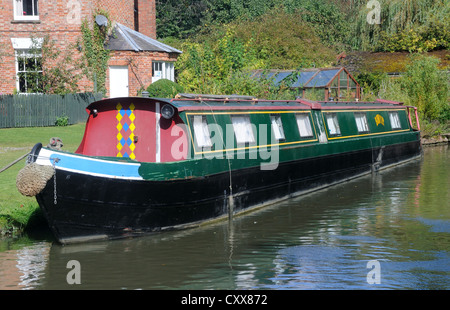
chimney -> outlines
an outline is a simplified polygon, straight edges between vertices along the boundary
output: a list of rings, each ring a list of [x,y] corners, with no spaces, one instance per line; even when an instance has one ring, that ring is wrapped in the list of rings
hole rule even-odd
[[[151,38],[156,39],[156,0],[135,0],[135,29],[139,32]]]

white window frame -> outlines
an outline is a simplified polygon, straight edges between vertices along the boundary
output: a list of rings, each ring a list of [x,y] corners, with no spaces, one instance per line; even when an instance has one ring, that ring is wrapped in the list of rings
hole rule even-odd
[[[15,58],[16,80],[16,88],[19,93],[25,94],[29,92],[20,92],[20,84],[19,73],[27,71],[20,70],[19,65],[19,57],[22,56],[28,57],[27,56],[36,58],[37,57],[42,57],[42,54],[33,54],[29,52],[33,49],[41,49],[43,42],[43,38],[37,38],[33,39],[29,38],[11,38],[11,42],[15,51]],[[41,70],[36,72],[42,72],[42,67]]]
[[[174,64],[173,62],[153,61],[152,64],[152,82],[155,82],[160,79],[167,79],[173,82],[175,82],[174,69]]]
[[[369,130],[366,113],[360,112],[355,112],[354,114],[355,120],[357,127],[359,133],[368,133],[369,131]]]
[[[250,121],[250,117],[246,115],[237,115],[231,117],[234,132],[235,134],[237,144],[254,143],[256,142],[251,122]]]
[[[282,122],[281,117],[280,115],[271,115],[271,125],[274,135],[275,139],[279,141],[281,140],[285,140],[285,136]]]
[[[341,133],[340,128],[336,113],[327,113],[326,116],[326,120],[329,133],[329,134],[334,136],[342,134]]]
[[[389,117],[391,125],[391,129],[395,130],[396,129],[400,129],[402,128],[401,125],[398,113],[397,111],[393,112],[389,112]]]
[[[299,132],[301,137],[304,138],[309,137],[313,137],[313,131],[311,125],[310,119],[308,114],[296,114],[296,119],[298,127]]]
[[[35,71],[25,70],[28,68],[19,68],[19,62],[20,64],[19,58],[22,57],[35,59],[33,60],[36,61],[36,58],[41,57],[43,56],[40,54],[34,54],[30,53],[30,50],[24,49],[21,50],[16,50],[15,53],[16,76],[16,88],[19,93],[24,94],[28,94],[28,88],[26,84],[25,83],[25,92],[21,91],[20,82],[20,76],[19,78],[20,73],[34,72],[43,74],[42,73],[42,66],[39,71]],[[24,65],[27,63],[25,60]],[[25,82],[26,83],[26,79]]]
[[[35,21],[39,20],[39,1],[37,0],[12,0],[13,2],[14,14],[14,20],[19,21]],[[31,1],[33,13],[35,13],[35,15],[23,15],[24,10],[23,9],[24,1]]]
[[[210,133],[208,125],[206,118],[206,116],[200,115],[196,115],[192,116],[195,141],[198,147],[203,148],[207,148],[212,147],[212,143],[210,135]]]

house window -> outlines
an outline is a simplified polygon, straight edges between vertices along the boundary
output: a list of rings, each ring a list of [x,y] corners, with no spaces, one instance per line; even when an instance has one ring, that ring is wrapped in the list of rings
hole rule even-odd
[[[313,135],[313,133],[311,125],[309,118],[307,114],[297,114],[296,117],[298,127],[299,131],[301,137],[312,137]]]
[[[358,130],[359,133],[365,133],[369,132],[369,129],[367,121],[366,114],[364,113],[354,113],[356,123]]]
[[[398,112],[389,112],[389,117],[392,129],[399,129],[401,128],[401,124],[399,118]]]
[[[211,147],[212,145],[211,139],[210,137],[210,133],[207,122],[206,117],[201,115],[196,115],[192,117],[193,119],[193,125],[195,137],[196,144],[201,148],[206,147]]]
[[[272,115],[271,118],[271,123],[272,129],[274,133],[275,139],[279,141],[285,139],[285,136],[283,127],[280,115]]]
[[[340,135],[341,133],[336,113],[327,113],[326,118],[327,125],[329,132],[330,135]]]
[[[250,117],[248,116],[233,116],[232,119],[233,129],[235,134],[236,140],[238,144],[253,143],[255,142],[254,134],[253,132],[252,125],[250,122]]]
[[[39,20],[38,0],[13,0],[14,2],[14,19],[17,20]]]
[[[159,62],[153,61],[152,66],[152,82],[155,82],[160,79],[167,79],[174,82],[175,81],[174,74],[174,63],[168,62]]]
[[[40,54],[33,53],[29,50],[16,50],[16,58],[17,86],[16,86],[19,93],[42,93],[42,65],[41,61],[42,57]]]

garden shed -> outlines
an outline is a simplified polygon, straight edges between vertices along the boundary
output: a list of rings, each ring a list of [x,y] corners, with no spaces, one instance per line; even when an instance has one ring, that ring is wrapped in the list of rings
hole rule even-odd
[[[297,70],[268,70],[270,71],[258,70],[253,76],[257,78],[265,78],[272,79],[276,86],[284,82],[287,87],[298,90],[298,95],[305,99],[321,101],[336,101],[357,100],[361,100],[361,89],[359,84],[349,72],[343,67],[337,68],[317,68]]]

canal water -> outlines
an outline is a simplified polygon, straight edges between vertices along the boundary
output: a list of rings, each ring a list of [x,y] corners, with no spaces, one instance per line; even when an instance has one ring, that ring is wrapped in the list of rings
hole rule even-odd
[[[0,289],[64,289],[91,290],[96,289],[143,290],[218,290],[312,290],[327,289],[396,290],[400,289],[449,290],[450,286],[450,153],[448,146],[425,148],[423,159],[351,181],[301,197],[282,202],[235,219],[232,224],[226,221],[196,229],[164,233],[140,238],[64,246],[54,243],[49,235],[28,236],[0,241]]]

